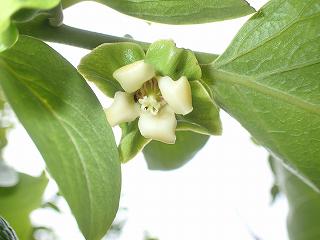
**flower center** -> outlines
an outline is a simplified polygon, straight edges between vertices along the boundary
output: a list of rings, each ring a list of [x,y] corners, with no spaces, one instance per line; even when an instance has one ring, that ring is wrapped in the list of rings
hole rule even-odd
[[[140,99],[137,101],[141,104],[141,108],[143,111],[147,111],[154,115],[156,115],[159,111],[161,107],[161,103],[157,101],[155,97],[151,95],[152,96],[145,96],[141,99]]]
[[[164,106],[166,103],[163,98],[161,94],[160,90],[158,86],[157,80],[156,78],[152,78],[152,79],[144,83],[142,87],[137,91],[135,93],[134,97],[136,102],[138,102],[141,106],[141,110],[149,112],[154,115],[158,115],[157,114],[163,105]]]

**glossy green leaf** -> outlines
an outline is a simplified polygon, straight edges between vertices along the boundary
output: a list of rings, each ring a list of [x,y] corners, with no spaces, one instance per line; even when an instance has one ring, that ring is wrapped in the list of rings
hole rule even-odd
[[[73,66],[43,42],[29,37],[21,37],[14,47],[0,54],[0,83],[15,113],[35,143],[43,157],[52,176],[57,183],[61,192],[67,201],[75,217],[82,232],[87,240],[96,240],[101,239],[111,225],[117,210],[120,192],[120,162],[112,130],[108,125],[104,112],[98,100],[90,88]]]
[[[11,17],[17,12],[22,9],[49,9],[54,7],[61,1],[57,0],[22,0],[24,1],[18,0],[2,0],[0,3],[0,52],[1,52],[10,47],[17,41],[18,37],[18,31],[13,22],[11,22]]]
[[[245,24],[224,54],[217,59],[212,65],[203,67],[204,78],[210,86],[219,105],[238,120],[252,135],[258,142],[269,150],[311,183],[316,188],[320,189],[320,64],[320,8],[318,0],[272,0]]]
[[[320,218],[320,194],[311,188],[302,181],[296,176],[287,170],[279,161],[273,160],[275,163],[275,170],[277,182],[280,187],[282,192],[285,193],[288,200],[289,206],[289,212],[288,216],[287,221],[288,232],[290,240],[320,240],[320,230],[319,226]]]
[[[98,88],[108,96],[113,97],[116,91],[124,91],[118,82],[112,76],[114,71],[121,67],[140,60],[144,59],[145,55],[143,50],[139,45],[132,43],[112,43],[110,44],[103,44],[96,48],[83,58],[82,59],[78,68],[79,72],[89,81],[91,81],[96,84]]]
[[[222,131],[222,128],[219,113],[219,109],[204,86],[200,81],[192,81],[190,83],[192,91],[192,99],[193,111],[185,116],[177,115],[178,123],[178,130],[188,130],[204,134],[213,135],[220,135]]]
[[[189,50],[181,48],[177,48],[175,44],[172,40],[160,40],[151,44],[146,54],[146,59],[145,61],[153,65],[159,75],[164,76],[169,76],[173,79],[176,80],[183,76],[187,77],[189,81],[190,80],[199,80],[201,77],[201,69],[197,60],[193,52]]]
[[[171,24],[194,24],[218,21],[240,17],[253,13],[255,10],[244,0],[200,0],[196,1],[190,0],[176,0],[172,1],[164,0],[155,0],[151,1],[139,0],[131,1],[133,0],[95,0],[95,1],[108,6],[116,10],[125,14],[150,21]],[[64,7],[66,7],[84,0],[62,0]]]
[[[201,149],[205,145],[209,138],[209,136],[196,133],[188,131],[177,131],[176,136],[177,138],[175,144],[171,145],[162,143],[157,141],[151,141],[143,150],[144,156],[150,170],[172,170],[181,167],[194,157]]]
[[[0,240],[18,240],[18,239],[15,232],[9,224],[0,216]]]
[[[20,173],[20,179],[19,184],[14,187],[10,188],[0,188],[0,216],[4,217],[10,224],[16,232],[18,236],[21,240],[31,240],[33,231],[29,216],[32,211],[40,207],[42,200],[42,196],[47,185],[48,181],[47,177],[44,173],[39,177],[34,177],[24,174]]]
[[[150,139],[144,138],[141,134],[138,128],[138,120],[133,121],[135,122],[121,124],[120,126],[122,130],[122,136],[118,147],[119,151],[120,158],[123,163],[127,162],[137,155],[150,141]]]

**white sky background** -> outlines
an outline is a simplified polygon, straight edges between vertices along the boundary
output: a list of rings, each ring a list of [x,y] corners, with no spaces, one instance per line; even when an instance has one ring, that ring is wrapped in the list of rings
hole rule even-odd
[[[251,142],[249,134],[233,119],[222,110],[221,114],[224,131],[221,137],[212,137],[205,147],[197,154],[195,158],[182,168],[170,172],[149,171],[141,154],[128,163],[122,166],[123,180],[121,206],[129,209],[123,214],[127,220],[120,238],[122,240],[142,240],[145,230],[162,240],[214,240],[252,240],[251,231],[262,240],[287,240],[286,225],[287,204],[285,198],[280,198],[274,205],[270,205],[270,189],[274,181],[267,162],[267,152],[262,148],[257,147]],[[96,3],[85,2],[65,10],[65,23],[69,25],[103,33],[119,36],[129,34],[136,39],[150,42],[160,39],[170,38],[176,41],[178,46],[194,50],[221,54],[224,51],[236,33],[248,17],[223,22],[189,26],[172,26],[160,24],[149,24],[142,20],[131,18]],[[35,175],[39,174],[44,165],[40,155],[23,128],[19,125],[9,134],[9,145],[5,152],[5,157],[11,165],[15,166],[18,170]],[[83,240],[65,202],[61,200],[60,204],[64,213],[60,215],[48,210],[38,210],[32,216],[33,222],[47,225],[54,228],[60,240]],[[55,44],[50,44],[75,66],[88,51],[81,49]],[[268,0],[248,0],[256,9],[260,8]],[[46,194],[49,198],[56,189],[55,184],[51,182]],[[96,92],[105,108],[111,103],[97,91]],[[19,145],[19,151],[15,150]],[[115,129],[118,137],[119,132]]]

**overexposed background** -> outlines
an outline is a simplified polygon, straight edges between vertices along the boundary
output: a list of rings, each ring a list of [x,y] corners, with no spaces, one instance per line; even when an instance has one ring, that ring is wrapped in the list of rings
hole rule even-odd
[[[267,153],[263,148],[255,146],[250,139],[250,135],[233,119],[222,110],[221,114],[224,130],[223,135],[218,137],[211,137],[206,146],[197,154],[193,160],[178,170],[164,172],[148,170],[145,162],[141,153],[128,163],[122,166],[123,176],[122,198],[120,206],[128,209],[121,211],[117,221],[126,220],[124,227],[119,239],[124,240],[142,240],[146,232],[162,240],[193,240],[197,239],[206,240],[250,240],[254,239],[267,240],[287,240],[286,225],[287,204],[285,198],[279,198],[275,204],[271,205],[270,189],[274,180],[267,162]],[[234,36],[249,17],[209,24],[180,26],[174,26],[159,24],[150,24],[145,21],[126,16],[99,4],[90,2],[84,2],[65,10],[65,24],[93,31],[119,36],[129,34],[138,40],[152,42],[158,39],[174,39],[178,46],[194,50],[221,54],[227,47]],[[15,129],[9,133],[9,144],[5,151],[5,159],[18,170],[33,175],[39,175],[45,165],[39,153],[21,125],[17,123]],[[83,240],[75,222],[65,202],[60,200],[59,205],[63,211],[62,215],[49,210],[37,210],[32,215],[32,219],[35,224],[44,224],[53,228],[60,240]],[[83,55],[88,54],[88,50],[56,44],[50,44],[76,67]],[[106,98],[96,89],[94,90],[105,108],[110,105],[110,100]],[[46,192],[46,198],[50,198],[57,189],[52,180]],[[254,8],[259,9],[268,0],[248,0]],[[117,138],[119,138],[119,130],[115,129]],[[19,145],[19,151],[15,150]]]

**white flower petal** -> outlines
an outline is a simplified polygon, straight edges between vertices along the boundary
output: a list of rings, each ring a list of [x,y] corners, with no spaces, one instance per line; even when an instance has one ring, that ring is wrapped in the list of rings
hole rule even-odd
[[[129,93],[132,93],[138,90],[145,82],[149,80],[153,77],[155,76],[155,71],[152,65],[146,63],[142,60],[122,67],[118,69],[113,73],[113,77],[117,80],[125,91]]]
[[[5,163],[1,158],[0,161],[0,187],[12,187],[18,184],[19,182],[19,176],[17,172],[11,167],[5,164]]]
[[[167,76],[168,77],[162,77],[158,78],[158,84],[162,95],[164,99],[174,111],[176,113],[185,115],[189,113],[193,110],[192,103],[192,97],[191,88],[189,83],[186,77],[182,77],[176,81],[172,80],[171,78]]]
[[[116,92],[114,98],[114,100],[111,106],[105,110],[107,118],[108,121],[111,126],[114,126],[124,122],[130,122],[134,120],[138,117],[140,113],[140,109],[138,104],[136,103],[135,103],[133,95],[123,92]]]
[[[141,113],[138,124],[139,129],[141,133],[145,138],[149,138],[163,142],[169,144],[174,144],[176,139],[175,130],[177,125],[177,121],[175,115],[173,111],[169,106],[166,106],[161,109],[157,115],[154,115],[148,112]]]

